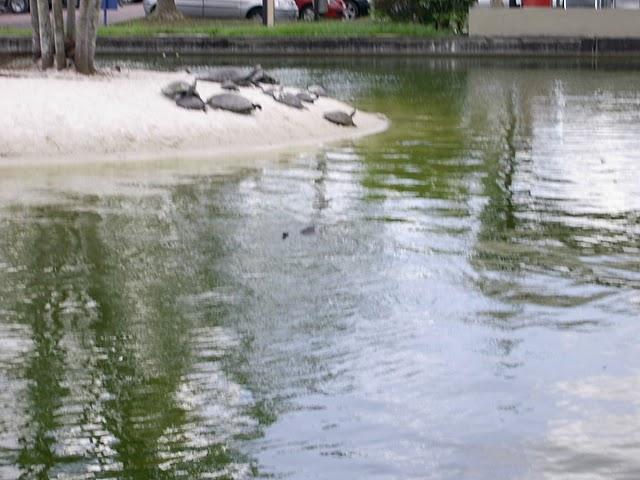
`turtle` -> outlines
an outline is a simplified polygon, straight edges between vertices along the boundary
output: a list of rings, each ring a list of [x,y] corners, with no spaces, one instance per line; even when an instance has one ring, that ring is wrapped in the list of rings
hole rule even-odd
[[[239,88],[236,84],[236,83],[231,80],[225,80],[225,81],[221,83],[221,88],[227,90],[233,91],[237,91],[240,89]]]
[[[352,113],[348,114],[345,112],[339,110],[331,111],[324,113],[323,117],[327,120],[333,123],[344,126],[356,126],[354,122],[353,123],[353,118],[356,112],[355,108]]]
[[[277,87],[264,87],[260,86],[261,89],[263,93],[274,98],[277,93],[280,92],[281,88]]]
[[[325,88],[319,85],[311,85],[307,87],[307,91],[312,94],[318,96],[318,97],[327,96],[327,92],[326,92]]]
[[[274,85],[279,83],[278,80],[273,77],[265,71],[264,71],[260,65],[256,65],[253,70],[249,77],[249,81],[253,84],[257,86],[261,83]]]
[[[237,94],[231,93],[223,93],[221,94],[216,94],[209,98],[207,102],[209,106],[215,109],[221,109],[242,114],[250,114],[255,109],[261,109],[262,107],[258,104],[254,104],[249,100]]]
[[[288,106],[299,109],[303,109],[304,106],[300,98],[293,94],[280,91],[275,93],[274,94],[274,98],[277,102],[282,103]]]
[[[221,68],[217,68],[206,72],[198,76],[198,80],[210,82],[214,82],[221,83],[229,80],[235,83],[236,81],[246,77],[246,73],[244,70],[234,67],[223,67]]]
[[[296,94],[296,95],[301,101],[309,103],[314,103],[317,99],[318,97],[312,94],[307,91],[301,91]]]
[[[198,76],[198,80],[222,83],[229,80],[239,86],[248,86],[252,84],[256,85],[260,82],[265,83],[276,83],[275,79],[267,74],[262,68],[261,65],[257,64],[249,71],[234,67],[225,67],[212,70]]]
[[[206,104],[199,95],[195,91],[191,91],[184,94],[180,96],[176,99],[176,105],[186,109],[199,110],[206,111]]]
[[[176,100],[183,95],[190,92],[194,91],[196,82],[190,84],[185,81],[175,81],[170,83],[161,89],[162,94],[171,99]]]

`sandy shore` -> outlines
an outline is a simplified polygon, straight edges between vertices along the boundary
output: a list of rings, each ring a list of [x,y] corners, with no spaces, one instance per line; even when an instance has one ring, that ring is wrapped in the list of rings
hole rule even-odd
[[[189,74],[142,71],[135,71],[105,72],[99,76],[83,77],[67,72],[46,74],[37,72],[21,73],[20,79],[7,76],[8,72],[0,72],[0,164],[23,164],[80,163],[88,161],[138,161],[154,159],[232,156],[264,151],[297,149],[379,133],[387,128],[388,122],[385,116],[357,111],[355,119],[358,128],[347,128],[334,125],[321,118],[325,111],[336,109],[350,110],[349,106],[330,98],[322,98],[302,111],[280,104],[256,88],[242,88],[240,93],[263,108],[247,116],[209,109],[206,113],[182,109],[160,94],[160,89],[172,80],[192,80]],[[204,99],[222,91],[217,83],[198,83],[198,90]]]

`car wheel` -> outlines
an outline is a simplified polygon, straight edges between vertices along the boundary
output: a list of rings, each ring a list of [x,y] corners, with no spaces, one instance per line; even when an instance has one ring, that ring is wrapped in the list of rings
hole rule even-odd
[[[250,21],[251,20],[261,23],[263,22],[262,9],[261,7],[257,7],[252,9],[248,12],[247,17]]]
[[[299,15],[299,19],[305,21],[314,21],[314,15],[313,8],[310,6],[305,6],[302,10]]]
[[[355,20],[359,15],[359,9],[357,5],[354,1],[350,0],[346,1],[346,7],[344,11],[344,18],[347,20]]]
[[[11,12],[19,14],[20,13],[24,13],[28,11],[29,9],[29,5],[28,0],[9,0],[9,8]]]

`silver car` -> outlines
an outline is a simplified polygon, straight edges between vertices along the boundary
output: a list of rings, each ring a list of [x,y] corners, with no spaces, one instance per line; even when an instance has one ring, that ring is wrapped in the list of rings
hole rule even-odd
[[[175,0],[176,6],[180,12],[189,17],[199,17],[229,19],[253,19],[260,20],[262,17],[262,0]],[[283,20],[295,20],[298,16],[298,9],[294,0],[275,0],[275,13],[276,19]],[[148,16],[155,10],[156,6],[157,0],[143,0],[144,13]]]

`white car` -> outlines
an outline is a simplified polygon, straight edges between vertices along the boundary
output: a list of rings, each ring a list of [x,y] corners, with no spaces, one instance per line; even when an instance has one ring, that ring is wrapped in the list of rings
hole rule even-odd
[[[176,8],[187,17],[200,17],[226,19],[253,19],[260,20],[262,17],[262,0],[175,0]],[[279,20],[295,20],[298,16],[298,9],[294,0],[275,0],[275,17]],[[156,6],[157,0],[143,0],[144,13],[148,16],[155,10]]]

